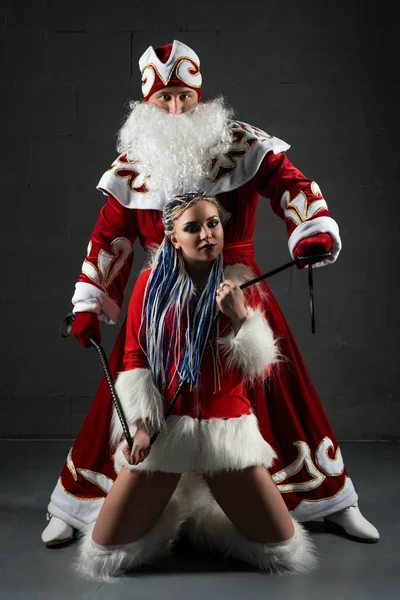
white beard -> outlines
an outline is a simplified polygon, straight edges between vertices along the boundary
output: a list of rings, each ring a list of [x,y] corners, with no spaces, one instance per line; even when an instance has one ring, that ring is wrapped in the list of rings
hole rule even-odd
[[[198,190],[201,180],[206,174],[212,158],[221,152],[226,152],[232,139],[227,121],[233,116],[232,110],[225,106],[223,98],[217,98],[208,102],[196,104],[191,110],[181,114],[171,114],[153,104],[136,102],[131,103],[131,112],[118,134],[118,152],[127,154],[129,161],[137,161],[141,174],[150,178],[150,191],[161,191],[168,197],[179,194]]]

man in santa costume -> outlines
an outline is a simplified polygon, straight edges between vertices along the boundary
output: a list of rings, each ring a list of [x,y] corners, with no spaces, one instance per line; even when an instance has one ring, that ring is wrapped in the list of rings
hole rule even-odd
[[[71,332],[85,348],[91,336],[101,342],[100,321],[117,324],[134,254],[133,247],[137,238],[144,249],[159,244],[163,237],[161,212],[171,195],[201,189],[216,197],[232,215],[225,229],[224,264],[242,263],[261,273],[255,262],[253,241],[258,196],[268,199],[274,212],[286,222],[290,255],[294,258],[330,253],[329,258],[313,265],[319,267],[335,261],[341,248],[338,225],[331,217],[318,184],[301,173],[286,157],[289,144],[255,127],[234,119],[221,98],[201,103],[202,83],[199,58],[191,48],[176,40],[171,44],[157,48],[149,47],[138,61],[142,77],[143,102],[134,102],[118,137],[119,156],[101,178],[97,188],[107,197],[92,234],[73,297],[75,318]],[[344,465],[341,452],[289,328],[270,290],[264,282],[268,297],[268,320],[279,343],[283,359],[270,377],[267,388],[252,399],[262,435],[276,451],[278,458],[270,471],[292,515],[300,522],[324,518],[326,529],[340,531],[359,541],[377,542],[379,538],[378,530],[363,517],[358,507],[356,491]],[[117,475],[109,444],[109,433],[112,405],[107,383],[103,377],[89,413],[69,453],[48,507],[49,523],[41,537],[48,547],[72,539],[74,532],[95,521],[101,506]],[[110,364],[114,377],[121,370],[125,338],[124,322],[110,358]]]

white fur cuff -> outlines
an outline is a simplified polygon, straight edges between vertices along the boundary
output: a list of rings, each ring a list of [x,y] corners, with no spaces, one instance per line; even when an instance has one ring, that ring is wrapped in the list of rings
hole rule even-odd
[[[153,381],[151,373],[148,369],[139,368],[119,373],[115,384],[115,388],[120,401],[132,435],[136,433],[136,421],[141,420],[146,421],[152,430],[162,430],[165,425],[163,399],[159,391]],[[112,419],[110,438],[111,446],[114,447],[120,441],[123,434],[122,427],[114,407]]]
[[[255,309],[248,308],[248,313],[245,320],[236,336],[231,332],[226,336],[217,340],[227,354],[227,368],[234,366],[240,368],[244,375],[251,380],[264,377],[267,368],[276,362],[278,357],[278,353],[277,344],[275,340],[271,329],[259,308]]]
[[[120,309],[116,302],[109,297],[101,290],[92,284],[84,282],[77,282],[75,285],[75,292],[72,299],[72,303],[74,306],[73,313],[82,312],[93,312],[98,314],[99,320],[103,321],[108,324],[116,324],[120,314]]]
[[[330,257],[313,265],[315,267],[321,267],[336,261],[342,247],[341,239],[339,233],[339,228],[336,222],[331,217],[323,216],[304,222],[295,228],[288,241],[289,251],[293,259],[295,248],[300,241],[309,237],[322,233],[327,233],[331,236],[333,243]]]

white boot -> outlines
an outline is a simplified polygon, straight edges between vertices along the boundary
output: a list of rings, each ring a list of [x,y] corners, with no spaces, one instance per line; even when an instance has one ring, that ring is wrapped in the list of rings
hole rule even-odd
[[[149,564],[163,556],[168,554],[171,546],[176,538],[184,518],[179,502],[176,497],[172,497],[160,517],[146,535],[136,541],[125,544],[110,546],[100,545],[93,541],[92,537],[93,523],[86,528],[79,543],[78,552],[78,557],[75,563],[75,570],[85,578],[100,581],[112,582],[117,577],[122,575],[127,571]]]
[[[332,532],[344,532],[349,537],[358,541],[367,542],[371,543],[376,542],[380,539],[380,535],[377,529],[363,516],[358,507],[357,502],[355,504],[345,509],[332,514],[325,518],[325,530]]]
[[[42,533],[41,538],[44,544],[48,547],[50,547],[62,544],[73,539],[74,535],[74,529],[64,521],[56,517],[47,514],[47,518],[49,521],[49,523]]]
[[[315,548],[307,531],[296,520],[292,518],[295,530],[293,537],[285,541],[276,543],[262,543],[249,540],[238,530],[221,509],[213,498],[208,503],[198,507],[192,513],[188,522],[188,534],[193,544],[203,547],[208,547],[218,551],[227,556],[234,556],[264,571],[280,574],[287,573],[300,573],[308,571],[315,567],[316,563]]]

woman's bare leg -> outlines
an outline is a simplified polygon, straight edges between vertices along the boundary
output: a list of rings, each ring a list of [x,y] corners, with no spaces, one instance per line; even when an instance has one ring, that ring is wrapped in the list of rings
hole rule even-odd
[[[160,472],[148,473],[141,471],[136,471],[123,467],[105,500],[93,529],[92,536],[95,543],[107,546],[111,546],[130,543],[142,538],[149,531],[160,516],[171,498],[179,482],[180,474],[164,473]]]
[[[243,534],[249,540],[264,543],[273,543],[285,541],[294,536],[294,526],[288,510],[280,493],[267,470],[262,466],[248,468],[242,471],[234,471],[221,473],[206,477],[210,490],[215,499],[226,515]]]

